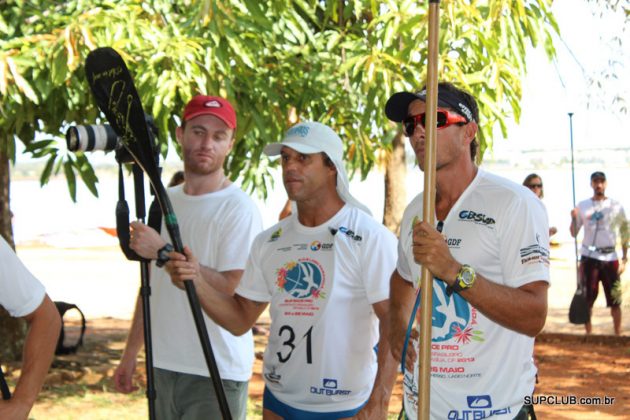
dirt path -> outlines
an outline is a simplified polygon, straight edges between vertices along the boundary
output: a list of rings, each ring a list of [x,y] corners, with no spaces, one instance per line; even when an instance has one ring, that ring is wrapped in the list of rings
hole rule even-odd
[[[587,338],[577,335],[544,333],[537,338],[535,352],[540,381],[535,390],[534,397],[545,400],[534,406],[540,419],[626,419],[630,404],[630,337],[594,336]],[[77,355],[57,357],[47,379],[45,389],[32,414],[35,419],[91,419],[110,418],[114,412],[117,418],[146,418],[146,403],[143,392],[139,392],[130,397],[115,393],[109,380],[123,348],[129,321],[104,318],[89,321],[84,346]],[[260,408],[263,386],[261,371],[262,361],[257,357],[253,378],[250,384],[250,396],[254,407]],[[401,386],[398,382],[390,406],[392,416],[399,411],[401,402]],[[610,404],[588,405],[597,401],[577,401],[582,397],[594,397],[614,399]],[[266,343],[266,336],[255,335],[257,352],[262,351]],[[15,378],[18,372],[16,364],[8,366],[9,378]]]

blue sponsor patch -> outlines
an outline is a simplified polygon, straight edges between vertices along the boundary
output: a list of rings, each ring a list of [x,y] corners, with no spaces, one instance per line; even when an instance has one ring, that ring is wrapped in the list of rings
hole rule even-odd
[[[323,381],[323,387],[329,389],[337,389],[338,386],[337,381],[336,379],[324,378]]]
[[[467,396],[467,401],[468,407],[474,409],[478,409],[491,408],[492,404],[490,395],[478,395],[476,396]]]

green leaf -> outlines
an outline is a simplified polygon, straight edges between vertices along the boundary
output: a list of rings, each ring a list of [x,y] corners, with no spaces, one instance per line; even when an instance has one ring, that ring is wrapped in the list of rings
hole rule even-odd
[[[72,167],[73,165],[71,159],[64,162],[63,166],[66,179],[70,196],[73,202],[76,202],[76,178]]]

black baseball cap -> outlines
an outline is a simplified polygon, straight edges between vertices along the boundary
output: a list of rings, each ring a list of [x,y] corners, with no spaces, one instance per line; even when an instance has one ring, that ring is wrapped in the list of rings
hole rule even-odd
[[[596,179],[601,179],[605,181],[606,181],[606,177],[604,173],[600,171],[596,171],[591,174],[591,181],[592,181]]]
[[[468,122],[473,121],[478,122],[478,108],[476,103],[471,95],[449,83],[441,82],[438,86],[438,106],[452,109],[459,114],[466,118]],[[385,106],[385,112],[387,117],[394,122],[402,122],[408,115],[408,108],[410,103],[418,99],[426,102],[427,91],[426,87],[417,92],[398,92],[392,95],[388,100]]]

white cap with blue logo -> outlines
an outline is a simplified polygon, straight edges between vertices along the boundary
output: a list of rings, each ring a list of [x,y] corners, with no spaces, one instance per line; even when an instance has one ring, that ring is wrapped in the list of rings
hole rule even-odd
[[[300,153],[309,154],[324,152],[331,160],[334,164],[337,170],[337,191],[342,200],[348,204],[356,207],[370,215],[371,213],[369,209],[350,194],[349,189],[349,182],[343,161],[343,147],[341,139],[331,128],[324,124],[317,122],[302,122],[295,125],[288,130],[280,143],[272,143],[266,146],[263,150],[265,154],[271,157],[279,155],[283,147],[288,147],[295,150]]]

